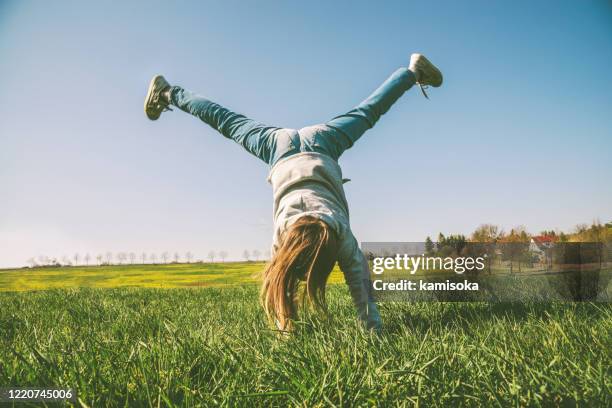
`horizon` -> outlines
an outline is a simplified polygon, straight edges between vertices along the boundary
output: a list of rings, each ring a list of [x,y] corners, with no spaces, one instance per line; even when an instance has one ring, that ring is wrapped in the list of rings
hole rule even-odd
[[[358,241],[420,241],[440,233],[468,235],[483,223],[495,224],[507,231],[521,224],[534,234],[544,230],[569,231],[578,224],[612,221],[612,161],[608,158],[612,149],[612,83],[606,80],[612,61],[612,7],[605,3],[554,2],[554,6],[527,2],[507,4],[441,2],[432,16],[430,4],[387,3],[383,9],[362,1],[344,5],[319,2],[304,4],[265,3],[248,8],[236,3],[134,3],[118,5],[64,2],[49,4],[9,1],[0,4],[0,69],[0,187],[0,268],[22,267],[30,257],[128,252],[156,254],[192,251],[197,258],[206,259],[207,252],[225,250],[237,260],[245,249],[266,252],[272,238],[271,191],[266,179],[269,168],[202,123],[177,109],[150,123],[141,110],[149,78],[161,72],[171,81],[265,123],[297,128],[326,120],[358,104],[399,66],[406,66],[411,52],[421,52],[442,69],[445,81],[441,88],[428,90],[429,101],[414,86],[340,160],[343,174],[353,180],[345,186],[351,214],[351,224]]]
[[[10,270],[27,268],[68,267],[85,267],[110,266],[192,264],[223,263],[267,262],[270,258],[270,251],[249,250],[245,249],[240,256],[234,256],[225,251],[209,251],[205,256],[197,257],[190,251],[170,253],[166,250],[160,254],[135,251],[101,252],[93,255],[89,253],[57,256],[50,256],[42,255],[30,257],[23,265],[4,267],[0,266],[0,270]],[[498,238],[503,239],[517,229],[523,228],[531,242],[536,238],[554,235],[559,237],[580,234],[579,228],[583,227],[587,230],[595,226],[600,226],[608,229],[612,228],[612,221],[603,223],[595,219],[590,225],[580,223],[571,231],[562,231],[558,229],[544,230],[534,234],[521,225],[515,227],[507,231],[502,228],[498,230]],[[472,234],[467,235],[440,232],[433,238],[439,238],[441,234],[447,238],[459,236],[465,238],[468,242],[472,242]],[[430,239],[433,245],[439,245],[439,240],[432,240],[431,236],[427,236],[424,241],[402,242],[402,244],[411,243],[426,244]],[[369,245],[376,244],[387,244],[383,242],[364,242]],[[364,251],[363,240],[360,245]],[[478,227],[486,225],[482,224]]]

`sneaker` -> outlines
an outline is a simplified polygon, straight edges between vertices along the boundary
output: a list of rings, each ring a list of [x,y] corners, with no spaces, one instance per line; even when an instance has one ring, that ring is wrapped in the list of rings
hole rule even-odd
[[[425,97],[429,98],[425,92],[425,88],[428,86],[438,87],[442,85],[443,79],[442,73],[423,55],[415,53],[411,55],[409,70],[415,73],[417,83],[420,87]]]
[[[144,105],[144,109],[147,116],[151,120],[156,120],[160,117],[161,113],[168,110],[173,110],[168,107],[169,103],[163,93],[166,90],[171,86],[162,75],[156,75],[151,81],[148,90]]]

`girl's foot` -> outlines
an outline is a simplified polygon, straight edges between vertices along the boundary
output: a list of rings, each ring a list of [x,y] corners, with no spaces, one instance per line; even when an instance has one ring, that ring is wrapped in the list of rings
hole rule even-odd
[[[173,110],[169,108],[169,101],[167,92],[170,88],[170,84],[165,79],[162,75],[156,75],[151,81],[148,90],[144,105],[144,109],[147,116],[150,120],[156,120],[160,117],[161,113],[167,110]]]
[[[443,81],[442,73],[423,55],[415,53],[411,55],[409,69],[415,74],[417,83],[420,87],[425,97],[428,97],[423,88],[428,86],[439,87]]]

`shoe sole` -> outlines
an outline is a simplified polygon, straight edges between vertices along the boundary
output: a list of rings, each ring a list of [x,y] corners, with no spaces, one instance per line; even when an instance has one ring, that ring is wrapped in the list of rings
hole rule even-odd
[[[421,57],[430,67],[434,72],[436,77],[435,79],[439,79],[439,84],[437,81],[434,85],[434,83],[427,84],[435,87],[439,87],[442,85],[443,81],[443,76],[440,70],[425,57],[425,56],[421,55]]]
[[[144,110],[147,117],[151,120],[157,120],[160,116],[161,112],[159,115],[151,115],[147,108],[151,102],[151,99],[153,95],[153,90],[155,86],[158,79],[158,78],[163,77],[160,75],[156,75],[150,82],[144,104]]]

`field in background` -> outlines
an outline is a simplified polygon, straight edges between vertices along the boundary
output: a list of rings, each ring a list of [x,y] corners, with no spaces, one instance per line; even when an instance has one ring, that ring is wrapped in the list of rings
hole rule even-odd
[[[160,264],[95,266],[57,267],[27,268],[0,270],[0,291],[19,291],[85,287],[96,288],[138,287],[145,288],[220,287],[231,285],[240,285],[257,283],[265,266],[264,262],[229,262],[225,263]],[[330,283],[344,282],[340,271],[336,268],[330,278]]]

